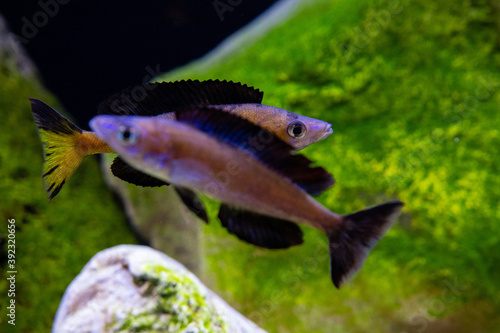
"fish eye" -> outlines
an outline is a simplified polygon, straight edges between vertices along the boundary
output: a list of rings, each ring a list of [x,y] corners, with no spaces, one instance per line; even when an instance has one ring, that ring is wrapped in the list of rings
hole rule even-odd
[[[129,145],[133,144],[137,142],[138,138],[137,132],[135,128],[130,126],[122,126],[118,129],[117,136],[118,140],[128,145]]]
[[[296,121],[289,124],[288,129],[288,133],[290,137],[294,138],[299,139],[304,137],[307,131],[306,125],[300,121]]]

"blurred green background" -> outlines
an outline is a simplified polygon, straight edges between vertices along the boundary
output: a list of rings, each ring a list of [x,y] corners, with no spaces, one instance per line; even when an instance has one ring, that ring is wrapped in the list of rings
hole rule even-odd
[[[406,205],[397,225],[381,240],[356,278],[337,291],[329,279],[329,260],[326,237],[314,229],[304,227],[305,245],[282,251],[261,250],[232,238],[216,221],[217,204],[207,200],[212,224],[203,227],[204,282],[242,313],[270,332],[500,332],[500,213],[498,207],[500,196],[500,109],[500,4],[497,0],[465,1],[396,0],[392,1],[313,1],[257,42],[209,67],[196,63],[167,74],[161,79],[227,79],[246,83],[265,91],[264,103],[330,122],[335,132],[330,137],[304,150],[304,154],[331,172],[338,183],[317,199],[332,211],[344,214],[399,197]],[[48,332],[63,291],[93,254],[114,244],[136,243],[121,209],[103,183],[96,161],[88,158],[53,202],[47,203],[40,179],[41,150],[26,97],[37,97],[57,107],[55,100],[37,84],[22,78],[3,64],[0,73],[0,108],[4,116],[0,139],[1,219],[16,218],[18,314],[15,332]],[[0,284],[2,310],[6,303],[6,280],[2,277]],[[2,333],[6,316],[0,318]]]

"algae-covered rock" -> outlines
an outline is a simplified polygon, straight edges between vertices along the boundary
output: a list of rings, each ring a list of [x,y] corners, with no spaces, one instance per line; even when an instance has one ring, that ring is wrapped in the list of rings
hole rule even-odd
[[[253,323],[234,310],[221,299],[209,290],[191,273],[183,265],[160,252],[145,246],[121,245],[100,252],[92,258],[67,289],[62,300],[54,322],[53,332],[187,332],[264,332]]]

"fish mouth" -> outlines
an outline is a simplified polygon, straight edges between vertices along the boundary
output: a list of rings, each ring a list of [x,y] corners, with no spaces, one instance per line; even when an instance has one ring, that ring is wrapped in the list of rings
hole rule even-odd
[[[333,133],[333,130],[331,124],[327,124],[325,127],[324,132],[321,138],[322,139],[326,138],[327,137]]]

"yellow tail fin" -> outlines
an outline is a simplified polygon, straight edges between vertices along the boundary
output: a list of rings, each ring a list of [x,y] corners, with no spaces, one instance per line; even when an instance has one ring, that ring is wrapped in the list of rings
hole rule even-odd
[[[44,163],[42,177],[45,190],[49,200],[55,197],[68,179],[74,172],[80,164],[84,156],[79,151],[79,141],[83,131],[41,100],[30,99],[35,123],[43,146]]]

